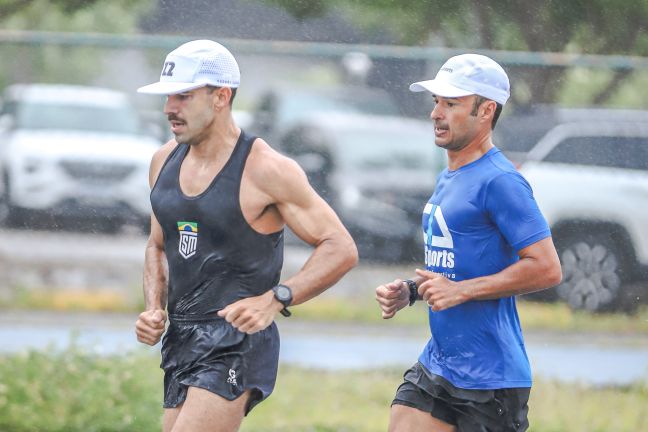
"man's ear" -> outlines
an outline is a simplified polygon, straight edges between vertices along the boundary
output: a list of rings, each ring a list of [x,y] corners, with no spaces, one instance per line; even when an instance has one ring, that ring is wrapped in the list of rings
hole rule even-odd
[[[491,100],[487,100],[483,102],[479,108],[479,112],[480,120],[489,122],[489,124],[491,123],[497,108],[497,103]]]
[[[219,110],[227,106],[229,106],[229,102],[232,96],[232,92],[231,88],[227,87],[222,87],[214,91],[213,97],[213,101],[215,108],[219,109]]]

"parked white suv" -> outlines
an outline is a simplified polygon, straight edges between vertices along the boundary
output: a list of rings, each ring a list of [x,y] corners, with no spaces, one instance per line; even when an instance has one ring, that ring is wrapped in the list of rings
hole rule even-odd
[[[563,268],[563,282],[554,290],[545,291],[539,297],[552,295],[568,302],[571,307],[595,311],[614,309],[632,309],[645,299],[648,293],[648,138],[648,121],[571,121],[556,125],[547,132],[529,152],[520,170],[532,186],[537,200],[551,227]]]
[[[115,91],[101,88],[63,85],[32,84],[9,86],[3,95],[0,116],[0,168],[1,178],[0,221],[6,221],[9,216],[37,213],[81,219],[92,218],[102,220],[102,226],[114,228],[125,222],[146,223],[150,214],[148,170],[152,155],[160,145],[160,141],[144,133],[136,111],[126,95]]]

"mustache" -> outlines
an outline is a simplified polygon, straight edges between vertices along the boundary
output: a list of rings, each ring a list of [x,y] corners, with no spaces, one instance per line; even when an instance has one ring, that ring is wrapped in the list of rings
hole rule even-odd
[[[176,115],[174,114],[168,114],[167,117],[168,121],[178,121],[183,122],[183,120]]]

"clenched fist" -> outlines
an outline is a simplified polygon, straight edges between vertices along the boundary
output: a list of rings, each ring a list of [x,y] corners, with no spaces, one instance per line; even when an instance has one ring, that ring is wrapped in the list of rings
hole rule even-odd
[[[167,319],[167,314],[165,310],[159,309],[155,309],[142,312],[139,316],[136,322],[136,333],[138,341],[152,346],[156,344],[160,339],[164,332]]]

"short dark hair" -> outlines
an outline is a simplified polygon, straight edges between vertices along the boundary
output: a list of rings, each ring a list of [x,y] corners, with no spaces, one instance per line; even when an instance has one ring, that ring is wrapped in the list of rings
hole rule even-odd
[[[474,102],[472,110],[470,114],[474,116],[477,115],[477,111],[479,106],[484,102],[490,100],[490,99],[478,95]],[[502,104],[496,102],[496,110],[495,110],[491,125],[491,129],[492,131],[495,127],[499,118],[503,108]]]
[[[230,88],[232,93],[231,92],[231,97],[229,102],[230,108],[233,106],[233,102],[235,98],[237,90],[237,88]],[[206,86],[210,94],[213,93],[214,90],[222,88],[222,87],[208,85]]]

